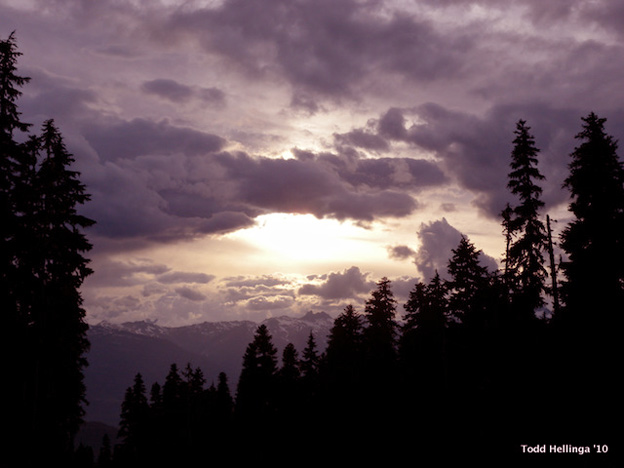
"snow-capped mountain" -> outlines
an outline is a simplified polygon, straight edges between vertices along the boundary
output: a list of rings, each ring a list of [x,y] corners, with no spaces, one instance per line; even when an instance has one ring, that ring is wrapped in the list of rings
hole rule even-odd
[[[193,368],[200,367],[209,384],[216,380],[220,371],[227,374],[231,392],[235,391],[243,355],[247,346],[253,339],[254,334],[260,324],[250,321],[207,322],[181,327],[164,327],[148,321],[139,321],[120,324],[102,323],[90,326],[89,335],[91,348],[87,356],[90,365],[85,369],[85,381],[87,393],[86,421],[102,421],[113,426],[118,423],[121,402],[126,388],[131,385],[136,374],[141,373],[148,389],[155,382],[162,384],[171,364],[176,363],[181,370],[189,363]],[[328,313],[309,313],[300,318],[283,316],[269,319],[264,321],[280,354],[287,343],[293,343],[301,355],[312,332],[319,351],[324,350],[333,319]]]

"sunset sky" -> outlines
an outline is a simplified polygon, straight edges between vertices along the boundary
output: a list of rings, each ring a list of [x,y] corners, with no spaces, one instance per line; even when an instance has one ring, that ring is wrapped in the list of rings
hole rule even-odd
[[[606,129],[620,141],[624,135],[624,3],[605,0],[423,0],[419,1],[311,0],[133,0],[0,0],[0,38],[15,32],[20,52],[19,73],[32,78],[19,102],[23,118],[37,133],[44,120],[54,118],[93,198],[82,211],[98,223],[86,232],[95,247],[89,254],[95,272],[81,288],[89,323],[152,320],[172,326],[215,320],[258,320],[277,315],[299,316],[311,310],[337,314],[350,302],[360,309],[381,276],[390,278],[400,303],[415,283],[443,270],[462,233],[484,252],[484,263],[495,269],[505,247],[498,214],[510,199],[506,186],[515,123],[523,118],[532,129],[540,154],[540,170],[545,176],[543,199],[558,233],[566,223],[568,195],[561,187],[582,117],[593,111],[608,119]]]

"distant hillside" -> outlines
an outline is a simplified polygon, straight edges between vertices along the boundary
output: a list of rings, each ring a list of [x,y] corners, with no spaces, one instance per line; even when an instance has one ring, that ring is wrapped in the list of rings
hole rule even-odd
[[[89,404],[86,408],[85,420],[102,422],[114,426],[118,423],[121,402],[126,388],[131,385],[136,374],[140,371],[148,388],[156,381],[162,384],[171,364],[175,362],[182,369],[189,361],[192,366],[201,368],[209,384],[215,381],[220,371],[227,374],[232,393],[234,393],[245,349],[252,340],[259,323],[248,321],[230,321],[226,322],[209,322],[181,327],[162,327],[150,322],[133,322],[121,324],[102,323],[90,327],[88,336],[92,346],[87,356],[89,365],[85,372],[85,380]],[[280,352],[289,343],[293,343],[301,355],[311,331],[320,350],[324,350],[333,319],[326,313],[310,313],[301,318],[281,317],[264,320],[273,338],[273,342]]]

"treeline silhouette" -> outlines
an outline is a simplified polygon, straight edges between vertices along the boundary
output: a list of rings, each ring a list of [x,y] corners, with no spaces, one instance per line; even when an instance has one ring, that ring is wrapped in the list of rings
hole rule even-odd
[[[415,284],[400,316],[390,280],[382,278],[360,312],[350,304],[334,321],[325,350],[319,350],[313,333],[302,351],[289,344],[279,354],[265,325],[258,327],[242,358],[241,374],[233,389],[224,373],[209,385],[200,369],[173,363],[163,382],[147,386],[139,372],[125,393],[117,442],[105,438],[97,455],[88,447],[74,447],[73,440],[82,421],[85,392],[82,373],[88,344],[79,287],[90,271],[85,254],[91,247],[82,231],[94,222],[78,215],[76,207],[89,200],[60,133],[49,119],[40,132],[19,143],[14,136],[27,133],[29,125],[22,122],[15,102],[28,78],[16,75],[17,52],[13,34],[0,43],[0,197],[1,223],[0,282],[3,317],[6,403],[3,466],[150,466],[154,464],[186,466],[224,462],[359,463],[411,463],[434,461],[423,466],[454,466],[470,462],[500,466],[570,466],[578,460],[568,455],[526,455],[520,444],[570,444],[609,447],[608,453],[583,455],[582,462],[594,466],[614,466],[621,461],[622,381],[622,303],[624,288],[624,170],[617,154],[617,143],[604,129],[605,120],[592,113],[584,118],[564,186],[569,192],[571,220],[559,237],[563,258],[557,262],[548,214],[544,220],[539,151],[525,121],[517,121],[507,183],[514,200],[501,213],[501,229],[506,245],[503,268],[491,272],[480,263],[482,252],[464,235],[453,251],[446,270]]]
[[[188,366],[180,378],[174,364],[162,388],[155,383],[148,398],[140,373],[128,390],[122,408],[118,450],[105,452],[107,462],[131,467],[141,461],[167,460],[191,464],[205,460],[246,461],[296,459],[395,463],[434,460],[438,467],[469,461],[502,466],[571,466],[576,462],[609,467],[619,455],[620,431],[616,429],[622,415],[621,350],[623,271],[624,171],[616,153],[617,144],[604,130],[604,120],[592,113],[584,118],[565,184],[571,195],[570,211],[575,217],[561,234],[561,246],[567,257],[556,264],[549,216],[543,221],[538,150],[525,120],[518,120],[511,159],[508,186],[518,201],[501,212],[501,224],[506,246],[502,270],[490,271],[480,263],[481,251],[464,235],[449,259],[446,273],[415,284],[404,307],[405,315],[399,317],[390,279],[382,278],[360,313],[350,304],[334,321],[325,351],[319,353],[312,333],[301,356],[291,343],[283,349],[281,360],[265,325],[259,326],[242,359],[242,370],[234,393],[230,391],[225,374],[220,374],[218,387],[205,388],[201,371]],[[573,444],[590,447],[594,451],[579,461],[559,454],[527,455],[520,445]],[[165,398],[167,388],[177,388],[177,398]],[[610,447],[610,453],[597,453],[593,444]]]

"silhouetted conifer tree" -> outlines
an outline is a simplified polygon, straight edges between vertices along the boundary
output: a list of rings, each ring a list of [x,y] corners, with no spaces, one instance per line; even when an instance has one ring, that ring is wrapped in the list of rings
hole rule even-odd
[[[280,380],[291,382],[297,381],[301,376],[298,353],[293,343],[288,343],[285,347],[282,354],[282,365],[279,371]]]
[[[7,431],[7,456],[11,459],[13,455],[22,462],[25,449],[25,440],[30,438],[23,435],[30,433],[32,420],[30,416],[32,407],[30,399],[22,390],[32,371],[28,366],[29,347],[25,335],[28,323],[28,314],[22,313],[16,293],[20,288],[16,270],[16,245],[19,218],[15,204],[16,166],[23,158],[23,147],[14,138],[15,131],[27,132],[29,125],[21,121],[17,101],[21,93],[20,88],[29,82],[29,78],[17,75],[17,60],[22,54],[18,52],[14,32],[5,40],[0,40],[0,282],[0,309],[3,315],[4,336],[2,353],[5,372],[17,383],[7,387],[6,401],[13,402],[7,407],[6,420],[11,430]]]
[[[273,411],[274,407],[273,399],[277,369],[277,350],[274,345],[270,334],[266,325],[262,324],[257,329],[253,340],[248,346],[243,357],[243,364],[237,388],[236,403],[236,413],[244,419],[253,418],[263,415],[267,415]]]
[[[535,183],[544,179],[537,166],[539,150],[535,145],[534,138],[524,120],[519,120],[515,132],[514,147],[511,154],[511,171],[508,175],[508,186],[512,194],[518,196],[519,204],[510,212],[507,228],[512,237],[506,260],[507,274],[513,273],[512,292],[512,299],[517,317],[522,320],[527,320],[533,317],[536,310],[544,304],[543,296],[546,273],[543,256],[547,240],[544,224],[539,218],[539,212],[544,204],[540,198],[543,189]]]
[[[328,337],[328,341],[324,356],[322,370],[322,403],[329,416],[345,422],[344,431],[347,423],[354,431],[357,426],[356,419],[366,405],[365,394],[360,390],[366,385],[364,373],[365,359],[363,347],[363,317],[357,313],[352,305],[347,305],[342,313],[335,318]]]
[[[565,278],[561,290],[565,306],[565,313],[576,326],[607,328],[621,324],[624,277],[624,170],[617,154],[617,142],[604,130],[605,119],[591,112],[583,121],[583,130],[575,136],[581,143],[571,155],[572,160],[569,165],[570,172],[565,181],[565,187],[569,189],[572,200],[569,207],[574,218],[561,234],[561,246],[568,256],[562,267]]]
[[[217,420],[222,424],[226,424],[228,423],[232,413],[234,403],[229,386],[227,374],[224,372],[220,372],[218,376],[217,392],[216,396]]]
[[[122,401],[119,436],[122,440],[121,453],[121,457],[124,463],[132,463],[141,462],[145,456],[147,456],[149,428],[148,424],[149,420],[149,406],[146,394],[146,388],[141,374],[139,372],[135,377],[133,385],[126,390],[123,402]]]
[[[98,454],[96,466],[99,468],[110,468],[113,464],[113,455],[111,441],[109,436],[106,433],[102,438],[102,443]]]
[[[65,438],[65,450],[69,450],[84,413],[82,406],[85,396],[83,369],[87,364],[84,354],[88,351],[87,328],[80,289],[84,279],[93,272],[88,266],[89,260],[82,256],[92,248],[82,230],[95,223],[78,213],[78,206],[89,200],[78,173],[70,169],[74,161],[73,156],[67,152],[61,135],[50,119],[43,125],[42,134],[39,138],[42,159],[35,178],[38,197],[34,225],[36,242],[32,247],[38,256],[30,262],[31,272],[36,289],[30,300],[28,337],[34,353],[32,364],[35,370],[33,377],[34,395],[34,422],[36,430],[57,447],[61,446]]]
[[[291,423],[298,413],[296,409],[300,409],[301,401],[301,378],[300,363],[297,351],[293,343],[288,343],[284,348],[282,355],[282,365],[278,372],[276,395],[277,405],[280,419],[286,423]]]
[[[367,324],[363,334],[369,366],[376,367],[378,371],[392,369],[396,359],[396,342],[398,330],[398,326],[395,318],[396,314],[396,302],[391,287],[391,281],[384,277],[377,284],[377,289],[372,292],[371,297],[366,302],[364,314]]]
[[[569,209],[574,217],[561,234],[561,246],[568,256],[562,265],[564,280],[560,289],[564,305],[553,321],[560,339],[555,350],[560,358],[559,391],[566,403],[581,402],[573,420],[569,422],[566,404],[561,410],[565,421],[579,433],[591,427],[614,427],[624,414],[624,407],[621,396],[624,389],[617,369],[621,368],[624,352],[621,335],[622,331],[624,294],[624,170],[617,154],[617,142],[605,130],[605,119],[591,113],[583,119],[582,129],[575,137],[581,142],[573,151],[565,186],[570,191],[571,201]],[[612,437],[608,432],[602,437]]]
[[[328,339],[327,348],[325,354],[325,371],[330,381],[334,384],[339,381],[343,383],[355,382],[356,378],[360,375],[363,357],[362,343],[363,341],[363,323],[362,316],[357,313],[352,305],[347,305],[344,310],[334,321]]]
[[[9,338],[5,342],[19,358],[14,359],[11,367],[19,393],[12,398],[15,404],[7,416],[21,437],[12,447],[25,453],[24,465],[42,463],[35,458],[45,453],[46,463],[63,462],[73,450],[73,438],[82,420],[85,391],[83,380],[84,356],[88,348],[87,331],[79,288],[91,272],[84,254],[92,248],[82,231],[94,222],[78,214],[78,207],[89,200],[85,187],[79,180],[79,174],[71,169],[74,159],[65,147],[62,136],[51,120],[44,123],[41,136],[31,136],[22,144],[14,140],[14,132],[27,132],[29,125],[21,122],[16,102],[21,93],[18,89],[30,80],[16,74],[17,53],[14,33],[0,43],[0,213],[2,220],[0,231],[0,299]],[[41,448],[35,451],[23,448],[24,442]]]
[[[179,408],[182,396],[182,388],[183,382],[176,363],[172,363],[162,388],[162,399],[164,407],[168,411],[174,411]]]
[[[486,304],[485,297],[489,280],[488,269],[480,264],[481,251],[476,249],[474,245],[463,235],[457,248],[452,250],[453,255],[448,264],[448,272],[451,278],[445,283],[449,294],[448,301],[449,315],[458,322],[474,326],[482,325],[486,319]]]
[[[317,344],[313,333],[310,332],[304,349],[302,353],[302,357],[300,363],[300,367],[303,379],[313,381],[317,380],[319,371],[320,361],[321,360]]]
[[[437,271],[428,285],[418,281],[411,292],[408,300],[404,307],[406,311],[405,322],[399,344],[400,359],[403,379],[409,393],[416,390],[422,395],[441,397],[446,387],[446,346],[448,318],[448,309],[447,290]],[[421,404],[420,399],[413,403]]]

